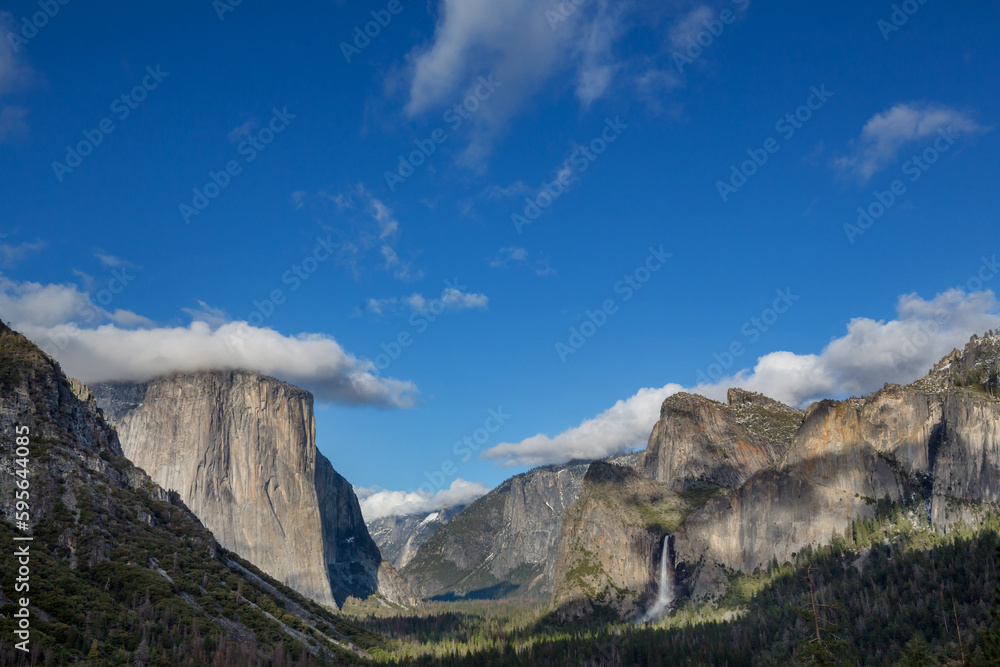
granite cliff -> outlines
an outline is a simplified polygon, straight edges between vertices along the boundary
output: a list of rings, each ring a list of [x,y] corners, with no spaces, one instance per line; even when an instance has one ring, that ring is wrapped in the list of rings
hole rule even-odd
[[[316,448],[312,394],[254,371],[230,370],[171,375],[140,384],[110,383],[92,387],[97,400],[117,426],[124,455],[148,473],[159,485],[176,491],[225,548],[238,553],[275,578],[323,605],[338,606],[349,596],[364,598],[378,591],[390,599],[406,603],[410,596],[391,564],[384,562],[362,519],[360,506],[351,486]]]
[[[676,537],[678,558],[690,564],[695,596],[710,595],[719,591],[720,570],[751,571],[774,560],[784,562],[808,545],[827,544],[836,532],[843,533],[855,519],[872,517],[878,498],[920,504],[937,530],[946,531],[957,521],[975,521],[980,509],[1000,502],[1000,405],[997,398],[997,370],[1000,359],[1000,337],[973,338],[962,351],[954,351],[932,369],[927,376],[909,386],[888,385],[868,396],[841,401],[822,401],[812,405],[779,466],[755,475],[739,488],[711,501],[687,518]]]
[[[221,546],[176,494],[162,488],[124,456],[117,432],[108,424],[87,386],[65,377],[57,363],[22,336],[0,323],[0,538],[24,551],[19,557],[13,547],[0,553],[0,572],[30,571],[30,591],[15,592],[12,578],[4,577],[0,598],[13,614],[14,600],[26,599],[31,628],[30,657],[14,648],[16,620],[6,612],[0,616],[0,662],[7,664],[78,664],[97,654],[112,664],[300,664],[359,663],[369,654],[350,641],[354,634],[366,643],[373,637],[273,579]],[[21,492],[28,509],[16,506],[16,492]],[[28,451],[15,451],[15,436],[26,433],[18,444]],[[30,532],[33,541],[13,542]]]
[[[656,537],[671,534],[679,591],[702,600],[724,592],[730,575],[789,561],[806,548],[827,544],[850,528],[854,520],[874,517],[879,500],[900,503],[924,513],[937,531],[948,531],[957,521],[976,522],[985,507],[1000,505],[1000,336],[990,335],[951,353],[920,380],[908,386],[889,385],[865,397],[815,402],[804,412],[742,390],[730,390],[728,406],[685,393],[668,398],[652,431],[639,477],[595,463],[587,475],[578,501],[568,509],[553,600],[562,610],[577,614],[604,603],[620,614],[632,617],[650,596],[661,555]]]
[[[685,392],[666,398],[641,459],[633,455],[592,463],[587,473],[578,499],[567,510],[555,579],[553,601],[562,616],[581,616],[603,607],[625,617],[635,617],[648,605],[655,592],[662,553],[663,536],[677,530],[686,517],[714,496],[738,487],[759,472],[778,465],[805,413],[758,394],[735,389],[729,391],[727,405]]]

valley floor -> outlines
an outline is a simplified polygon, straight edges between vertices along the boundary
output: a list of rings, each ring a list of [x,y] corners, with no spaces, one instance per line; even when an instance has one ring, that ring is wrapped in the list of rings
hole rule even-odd
[[[837,535],[833,545],[798,555],[798,562],[747,575],[732,575],[728,595],[709,604],[681,600],[672,614],[653,624],[624,623],[599,610],[583,622],[561,623],[545,600],[429,602],[412,611],[352,603],[343,611],[371,631],[392,638],[377,659],[382,665],[590,665],[594,666],[717,665],[1000,665],[1000,600],[996,597],[1000,539],[1000,516],[990,512],[977,527],[957,529],[944,536],[931,530],[919,508],[884,505],[875,519],[856,522],[846,535]]]

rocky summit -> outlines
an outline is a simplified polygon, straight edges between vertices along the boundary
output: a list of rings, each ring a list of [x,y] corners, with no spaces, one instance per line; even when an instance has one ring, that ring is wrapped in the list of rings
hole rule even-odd
[[[411,595],[390,563],[384,562],[364,523],[354,489],[316,448],[312,394],[254,371],[230,370],[171,375],[140,384],[116,383],[93,386],[94,395],[116,424],[124,454],[163,487],[174,490],[226,548],[242,555],[275,578],[316,601],[330,607],[342,604],[348,596],[364,598],[378,592],[390,599],[406,603]]]

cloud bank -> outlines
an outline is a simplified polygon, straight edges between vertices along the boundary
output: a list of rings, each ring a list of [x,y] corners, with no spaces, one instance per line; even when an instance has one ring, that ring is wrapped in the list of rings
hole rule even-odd
[[[470,503],[489,492],[489,489],[478,482],[470,482],[457,477],[449,488],[440,490],[432,495],[426,491],[409,492],[385,490],[378,487],[355,488],[365,521],[387,516],[395,516],[433,512],[448,506],[452,507]]]
[[[91,383],[114,380],[142,381],[166,373],[231,368],[253,369],[311,390],[320,401],[402,408],[413,407],[418,392],[414,383],[375,376],[375,366],[346,352],[334,338],[325,334],[307,333],[289,336],[265,327],[256,327],[244,322],[222,322],[223,313],[202,303],[202,310],[214,316],[214,325],[198,319],[187,326],[156,326],[146,318],[131,311],[107,308],[75,285],[59,285],[19,282],[0,277],[0,317],[55,358],[69,375]],[[114,299],[112,293],[106,289],[96,294]]]
[[[575,458],[595,459],[644,446],[658,417],[661,401],[683,390],[724,402],[729,387],[739,387],[762,393],[788,404],[803,407],[813,400],[860,395],[876,390],[886,382],[906,384],[922,377],[932,366],[953,349],[962,347],[973,334],[981,334],[987,330],[1000,328],[1000,305],[991,290],[969,293],[955,288],[926,301],[915,294],[901,296],[897,304],[897,318],[886,322],[857,317],[848,324],[846,334],[833,340],[817,354],[800,354],[780,350],[758,358],[755,366],[713,383],[686,388],[674,383],[658,388],[644,388],[600,414],[554,436],[538,434],[516,443],[502,443],[484,452],[482,456],[507,467],[566,463]],[[984,261],[984,266],[997,270],[996,259]]]

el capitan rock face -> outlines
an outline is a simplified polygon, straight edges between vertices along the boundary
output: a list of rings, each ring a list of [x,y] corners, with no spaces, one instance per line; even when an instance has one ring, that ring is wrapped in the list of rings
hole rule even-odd
[[[215,664],[257,664],[262,656],[279,655],[284,663],[287,645],[302,643],[302,664],[342,664],[369,656],[343,633],[368,635],[285,587],[223,547],[173,491],[165,490],[123,455],[119,438],[85,384],[65,377],[57,363],[24,337],[0,322],[0,534],[9,545],[30,530],[31,542],[16,542],[30,548],[30,657],[21,658],[9,637],[0,648],[4,663],[73,664],[88,662],[88,650],[127,664],[158,663],[187,662],[205,648],[202,637],[218,648]],[[27,564],[11,549],[0,556],[0,570],[8,574]],[[199,630],[181,637],[166,630],[164,619],[194,623]],[[30,490],[28,528],[21,524],[24,512],[15,506],[15,491]],[[147,645],[145,659],[140,652],[117,651],[124,636]],[[4,577],[0,599],[16,598],[12,579]],[[282,618],[258,612],[261,607],[280,610]],[[86,629],[91,635],[82,643],[76,629]],[[212,605],[209,600],[234,600],[232,605]],[[27,456],[15,452],[15,444],[28,448]],[[16,485],[21,479],[29,483],[28,490]],[[15,443],[15,433],[28,441]],[[291,626],[309,627],[308,634]]]
[[[347,596],[366,597],[379,589],[380,571],[387,588],[406,599],[405,587],[393,582],[391,566],[386,567],[363,522],[358,501],[350,485],[316,449],[312,394],[306,391],[255,372],[228,370],[165,376],[140,385],[117,383],[94,386],[94,394],[116,420],[124,454],[149,474],[162,487],[174,490],[215,535],[222,545],[249,560],[269,574],[322,604],[340,605]]]

